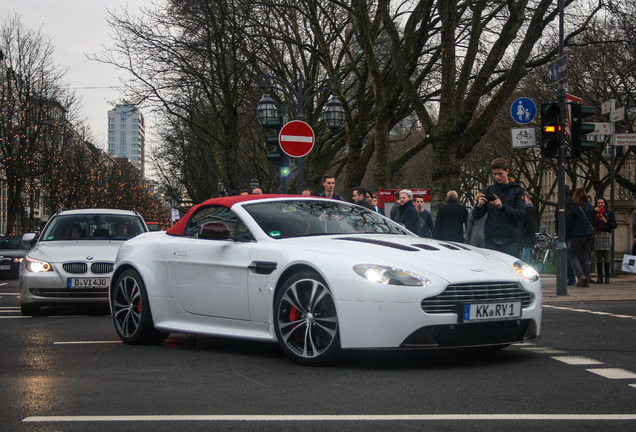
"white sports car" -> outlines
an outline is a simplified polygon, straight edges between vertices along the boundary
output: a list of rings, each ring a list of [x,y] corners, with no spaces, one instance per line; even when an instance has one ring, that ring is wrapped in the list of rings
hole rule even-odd
[[[539,339],[542,309],[540,276],[527,264],[512,256],[466,245],[417,237],[391,220],[358,205],[326,199],[269,195],[252,195],[211,199],[192,208],[179,222],[165,232],[145,233],[122,244],[117,256],[109,295],[116,333],[128,344],[162,343],[170,332],[197,333],[278,342],[291,359],[304,364],[320,364],[333,359],[340,349],[398,349],[503,346]]]

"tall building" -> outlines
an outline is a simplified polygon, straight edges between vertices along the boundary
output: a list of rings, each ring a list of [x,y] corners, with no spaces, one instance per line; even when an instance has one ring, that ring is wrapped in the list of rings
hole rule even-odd
[[[113,109],[108,112],[108,150],[113,156],[126,158],[144,174],[145,156],[144,158],[145,144],[145,121],[143,116],[139,110],[132,104],[126,102],[116,105]]]

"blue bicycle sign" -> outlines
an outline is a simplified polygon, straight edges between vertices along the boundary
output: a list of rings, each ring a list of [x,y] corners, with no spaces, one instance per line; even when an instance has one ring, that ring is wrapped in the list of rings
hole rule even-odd
[[[517,123],[522,124],[526,124],[530,122],[535,118],[537,111],[536,106],[533,101],[528,98],[517,98],[511,106],[510,112],[512,117]]]

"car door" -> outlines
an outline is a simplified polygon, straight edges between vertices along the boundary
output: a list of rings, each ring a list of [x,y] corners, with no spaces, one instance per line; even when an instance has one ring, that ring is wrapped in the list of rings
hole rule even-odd
[[[238,216],[226,207],[206,207],[193,215],[185,231],[185,235],[175,241],[173,253],[169,259],[169,267],[175,294],[180,305],[186,312],[202,315],[245,320],[250,320],[248,297],[248,266],[253,246],[251,235]],[[217,240],[198,238],[198,227],[208,222],[221,222],[227,224],[234,239],[221,239]]]

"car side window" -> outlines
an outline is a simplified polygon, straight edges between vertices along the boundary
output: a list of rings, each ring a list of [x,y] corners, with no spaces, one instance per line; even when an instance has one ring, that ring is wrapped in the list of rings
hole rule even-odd
[[[209,206],[201,209],[191,216],[185,230],[184,235],[188,236],[197,237],[200,228],[203,224],[211,222],[220,222],[226,224],[230,230],[230,234],[238,241],[247,242],[253,240],[253,236],[240,218],[229,208],[220,206]]]

